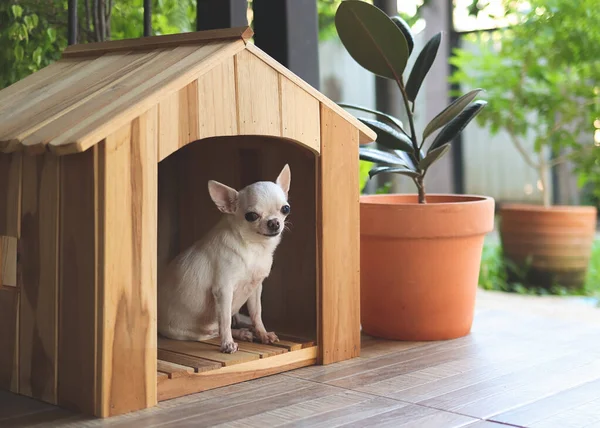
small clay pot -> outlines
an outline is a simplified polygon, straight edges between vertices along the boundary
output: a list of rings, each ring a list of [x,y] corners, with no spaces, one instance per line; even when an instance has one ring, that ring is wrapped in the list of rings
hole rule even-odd
[[[542,206],[522,204],[508,204],[500,207],[500,235],[505,259],[519,268],[519,274],[510,271],[510,280],[522,280],[531,285],[548,288],[554,285],[558,285],[574,289],[582,287],[585,281],[597,224],[597,208],[592,206],[554,206],[546,208]]]
[[[427,204],[417,204],[417,195],[387,194],[362,196],[360,201],[361,211],[361,321],[363,331],[372,336],[389,339],[418,341],[451,339],[466,335],[471,331],[484,237],[494,228],[494,200],[490,197],[427,194]]]

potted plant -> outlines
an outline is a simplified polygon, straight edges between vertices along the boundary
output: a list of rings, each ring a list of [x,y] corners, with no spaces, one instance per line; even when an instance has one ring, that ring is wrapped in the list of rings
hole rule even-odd
[[[377,163],[369,172],[371,177],[383,173],[401,174],[414,181],[417,194],[394,194],[362,195],[360,201],[361,235],[361,322],[364,333],[383,338],[405,340],[437,340],[455,338],[468,334],[471,328],[484,236],[493,229],[494,201],[490,197],[427,194],[425,177],[428,170],[450,149],[452,141],[487,103],[476,99],[480,89],[473,90],[459,98],[443,110],[419,134],[414,124],[415,101],[422,83],[435,59],[441,39],[440,33],[430,40],[419,54],[406,82],[403,76],[415,42],[409,27],[399,16],[391,18],[378,8],[366,2],[349,0],[341,3],[336,13],[335,22],[339,37],[350,55],[363,67],[373,73],[396,82],[402,94],[408,119],[407,128],[396,117],[358,106],[341,104],[346,108],[373,114],[378,119],[359,118],[377,133],[377,143],[387,150],[360,147],[360,159]]]
[[[569,0],[529,0],[528,9],[522,9],[523,2],[506,2],[506,15],[517,19],[516,24],[499,30],[499,48],[490,50],[491,44],[479,43],[478,53],[458,49],[451,61],[458,68],[450,80],[469,85],[485,85],[489,106],[477,119],[483,125],[487,125],[493,134],[501,130],[507,134],[527,165],[538,171],[538,187],[542,194],[543,204],[503,204],[500,208],[500,234],[503,252],[507,266],[517,266],[509,271],[509,278],[531,286],[550,288],[557,285],[569,288],[579,288],[584,284],[596,228],[596,206],[553,206],[548,182],[552,168],[571,159],[587,159],[598,149],[594,144],[594,122],[600,118],[600,33],[595,16],[589,14],[590,1],[573,2]],[[525,143],[534,139],[534,156],[527,151]],[[600,144],[599,133],[595,144]]]

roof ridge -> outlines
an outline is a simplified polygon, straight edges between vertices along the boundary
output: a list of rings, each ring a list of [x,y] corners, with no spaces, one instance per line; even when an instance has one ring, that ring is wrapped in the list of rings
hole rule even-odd
[[[108,53],[120,52],[136,50],[150,50],[183,45],[204,44],[210,42],[217,41],[241,39],[245,42],[253,36],[254,32],[249,26],[191,32],[167,35],[151,36],[147,37],[81,44],[72,45],[68,47],[63,51],[62,58],[71,58],[91,56],[99,56]]]

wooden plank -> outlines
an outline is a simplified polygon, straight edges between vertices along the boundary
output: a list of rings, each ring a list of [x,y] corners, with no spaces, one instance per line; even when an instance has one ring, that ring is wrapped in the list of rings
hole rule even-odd
[[[61,117],[81,107],[93,98],[97,97],[110,88],[114,89],[115,85],[128,79],[143,65],[159,54],[158,50],[147,54],[136,53],[129,55],[109,55],[99,58],[98,62],[102,59],[109,58],[113,60],[109,63],[100,65],[92,64],[82,70],[83,75],[76,79],[64,80],[65,86],[54,96],[36,103],[35,116],[29,111],[30,119],[21,120],[21,123],[14,127],[12,132],[3,137],[9,144],[20,143],[29,154],[38,154],[45,151],[46,140],[40,144],[38,139],[29,137],[37,131]]]
[[[258,354],[260,358],[264,358],[284,353],[287,351],[282,347],[277,347],[270,345],[266,345],[261,343],[257,343],[237,340],[236,343],[238,343],[238,349],[241,351]],[[213,338],[213,339],[202,341],[202,343],[207,343],[213,345],[220,346],[220,338]]]
[[[315,364],[317,356],[317,348],[313,347],[283,354],[264,359],[259,359],[235,365],[225,366],[219,369],[173,379],[160,385],[158,389],[158,397],[159,401],[216,388],[291,370]]]
[[[219,64],[198,79],[198,102],[200,115],[199,120],[199,138],[204,138],[216,136],[237,135],[238,131],[237,124],[236,104],[235,81],[235,69],[233,56],[225,59]]]
[[[277,72],[255,56],[245,50],[238,53],[235,57],[238,129],[241,135],[262,135],[281,136],[281,119],[278,78]]]
[[[280,340],[272,345],[274,346],[281,347],[288,350],[289,351],[294,351],[299,350],[303,348],[302,344],[290,341],[284,340],[280,338]]]
[[[359,207],[358,158],[354,149],[358,144],[358,130],[325,105],[321,105],[321,152],[319,172],[320,189],[318,215],[320,219],[318,230],[321,253],[320,258],[320,289],[319,302],[320,320],[319,325],[320,363],[327,364],[359,356],[360,352],[360,254]],[[342,206],[347,208],[340,212]]]
[[[20,237],[20,226],[21,218],[20,214],[21,206],[21,183],[22,153],[4,154],[0,153],[0,235],[16,237]]]
[[[300,344],[302,349],[311,347],[316,346],[316,341],[311,339],[303,338],[286,334],[283,334],[279,336],[278,337],[285,342],[291,342],[295,343]]]
[[[179,147],[183,147],[191,142],[198,140],[199,132],[199,125],[198,121],[199,117],[198,100],[198,84],[197,80],[195,80],[179,91],[179,114],[178,121],[173,125],[179,124]]]
[[[158,142],[159,162],[163,160],[174,152],[179,149],[179,122],[180,90],[171,94],[162,100],[159,104],[159,140]]]
[[[42,156],[24,156],[23,163],[22,231],[20,243],[20,259],[22,274],[20,309],[20,352],[19,374],[21,394],[55,404],[57,400],[58,282],[59,171],[59,158],[49,153]]]
[[[194,368],[181,365],[174,363],[161,360],[157,360],[157,367],[158,371],[168,374],[169,378],[175,378],[187,375],[195,372]]]
[[[196,44],[200,45],[209,42],[240,39],[245,41],[249,39],[253,36],[253,30],[249,27],[240,27],[193,32],[169,35],[153,36],[141,38],[116,40],[114,41],[89,43],[69,46],[63,51],[62,58],[68,58],[95,55],[99,55],[110,52],[117,52],[131,50],[156,49],[165,48],[189,44]]]
[[[281,102],[281,115],[282,117],[281,124],[282,129],[280,134],[284,137],[294,139],[318,154],[320,151],[320,105],[319,101],[303,89],[298,86],[286,77],[280,74],[279,79]]]
[[[600,379],[597,379],[579,386],[522,406],[512,409],[490,418],[494,421],[502,423],[523,426],[533,426],[541,422],[546,423],[552,423],[556,426],[565,426],[560,423],[569,420],[576,420],[576,410],[583,405],[590,403],[595,403],[595,417],[600,421],[600,406],[597,405],[600,398]],[[587,414],[591,416],[592,412]]]
[[[200,358],[166,350],[164,349],[158,349],[158,359],[165,361],[170,362],[184,366],[193,368],[195,373],[218,369],[223,365],[217,362],[207,360]]]
[[[159,51],[151,54],[151,58],[139,64],[126,74],[104,86],[101,91],[96,91],[93,96],[85,98],[76,108],[58,116],[29,135],[21,144],[36,152],[45,148],[49,142],[56,138],[61,138],[64,134],[69,132],[80,123],[84,123],[104,108],[109,107],[114,104],[118,104],[119,100],[128,93],[153,77],[157,75],[159,67],[168,68],[182,60],[192,52],[191,48],[183,48],[177,51]]]
[[[18,367],[19,361],[18,346],[19,292],[17,288],[0,287],[0,389],[10,390],[12,392],[19,393],[19,384]]]
[[[169,377],[167,373],[164,373],[159,371],[158,373],[157,371],[157,384],[159,384],[169,379]]]
[[[96,330],[97,277],[96,234],[97,183],[95,179],[97,156],[97,147],[81,154],[65,157],[60,160],[60,185],[59,266],[59,304],[58,365],[58,405],[90,415],[95,413],[96,394]]]
[[[322,104],[330,109],[345,120],[359,131],[359,138],[360,144],[366,144],[375,141],[376,135],[372,130],[362,123],[351,114],[340,107],[334,102],[328,98],[323,94],[304,81],[284,66],[271,57],[254,44],[247,44],[245,49],[267,64],[280,74],[286,77],[319,101]]]
[[[36,72],[29,75],[6,88],[0,90],[0,117],[4,118],[4,113],[11,110],[11,108],[45,90],[58,80],[63,79],[88,64],[91,60],[61,60],[51,64]]]
[[[200,342],[173,340],[159,337],[158,342],[158,347],[163,350],[167,350],[190,356],[194,356],[207,360],[217,362],[224,366],[229,366],[243,363],[261,358],[258,354],[240,351],[230,354],[220,352],[219,346],[209,344]]]
[[[92,111],[91,115],[84,120],[75,124],[50,142],[50,149],[60,154],[74,153],[83,151],[96,144],[115,130],[127,124],[168,95],[181,89],[225,58],[235,54],[245,47],[244,43],[240,41],[231,43],[214,43],[195,49],[185,46],[175,48],[172,53],[177,57],[184,52],[190,54],[169,67],[165,66],[166,58],[159,62],[158,69],[154,66],[149,76],[141,76],[131,77],[126,84],[115,90],[115,95],[100,107],[89,105],[85,108]],[[168,63],[174,57],[170,55]]]
[[[104,211],[100,228],[102,269],[99,298],[100,321],[99,332],[101,356],[99,366],[99,416],[106,417],[150,407],[156,405],[156,374],[157,370],[156,323],[157,203],[158,173],[157,159],[158,121],[158,108],[154,107],[131,124],[120,129],[106,139],[105,144],[100,146],[99,167],[99,179],[103,184]]]
[[[18,241],[17,238],[5,236],[0,236],[0,286],[6,286],[17,287],[17,245]]]
[[[109,76],[126,64],[125,60],[127,53],[120,55],[109,54],[89,61],[83,66],[64,76],[57,78],[43,90],[30,94],[27,98],[20,99],[18,103],[13,104],[11,109],[3,113],[0,125],[0,140],[5,141],[14,137],[15,132],[25,125],[32,125],[47,118],[45,111],[56,106],[64,108],[68,107],[70,103],[68,101],[82,91],[104,77]]]

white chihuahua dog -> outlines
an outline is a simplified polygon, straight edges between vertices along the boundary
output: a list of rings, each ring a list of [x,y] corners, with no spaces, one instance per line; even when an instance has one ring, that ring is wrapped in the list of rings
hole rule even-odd
[[[287,201],[291,178],[290,167],[286,164],[275,182],[262,181],[254,183],[238,191],[216,181],[208,181],[208,189],[212,200],[224,215],[219,223],[202,239],[176,257],[169,265],[158,286],[158,332],[171,339],[199,341],[221,336],[221,352],[232,353],[239,348],[233,339],[251,341],[256,337],[263,343],[272,343],[279,340],[273,332],[267,332],[263,324],[261,303],[262,283],[270,274],[274,252],[280,242],[286,218],[291,211]],[[246,302],[251,322],[251,328],[232,328],[232,320]]]

